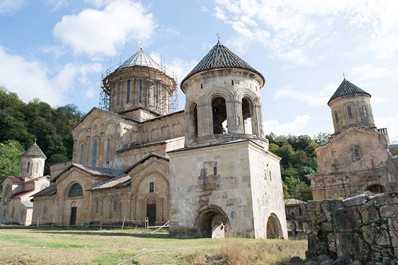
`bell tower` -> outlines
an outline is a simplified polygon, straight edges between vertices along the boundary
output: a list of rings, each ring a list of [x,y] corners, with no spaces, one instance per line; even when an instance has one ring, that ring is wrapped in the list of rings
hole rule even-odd
[[[264,137],[262,127],[260,91],[265,82],[264,76],[223,45],[218,42],[188,75],[181,81],[181,89],[186,95],[186,102],[185,111],[186,115],[185,126],[185,132],[186,146],[192,146],[226,141],[239,138],[253,139],[254,138],[262,139]]]
[[[46,157],[40,148],[37,144],[35,139],[34,144],[30,147],[22,154],[21,161],[21,173],[20,175],[22,179],[31,178],[42,176],[44,175],[44,169]]]

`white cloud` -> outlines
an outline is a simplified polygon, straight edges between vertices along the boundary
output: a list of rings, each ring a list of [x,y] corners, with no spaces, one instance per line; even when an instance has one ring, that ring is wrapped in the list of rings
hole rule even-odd
[[[0,0],[0,13],[5,13],[21,9],[24,5],[25,4],[25,0]]]
[[[0,46],[0,72],[2,73],[0,77],[0,84],[4,86],[10,91],[17,93],[24,102],[28,102],[34,98],[38,98],[43,101],[48,103],[53,106],[63,105],[68,104],[68,95],[74,92],[76,88],[81,89],[81,87],[90,83],[88,76],[91,72],[98,74],[101,70],[101,64],[95,64],[84,65],[70,64],[65,65],[57,75],[51,77],[48,67],[39,61],[30,61],[20,56],[12,55],[9,54]]]
[[[306,128],[307,127],[309,122],[312,118],[311,116],[307,115],[297,115],[293,121],[285,123],[281,123],[280,121],[276,120],[267,120],[263,122],[263,126],[265,134],[268,134],[272,132],[276,134],[277,135],[285,135],[292,134],[296,135],[305,134]]]
[[[324,1],[312,0],[279,1],[257,0],[241,0],[237,1],[227,0],[215,0],[215,17],[231,26],[234,31],[238,33],[240,39],[247,41],[257,41],[261,43],[283,59],[296,64],[309,64],[318,57],[322,57],[327,53],[343,43],[355,43],[355,47],[351,49],[351,45],[343,45],[339,48],[347,49],[351,51],[370,50],[377,56],[386,58],[398,52],[398,15],[398,2],[394,1],[328,0]]]
[[[329,89],[329,87],[317,93],[310,93],[301,91],[294,89],[291,87],[287,87],[277,91],[274,97],[274,99],[278,100],[279,99],[289,97],[299,101],[302,102],[315,106],[324,106],[325,102],[327,102],[330,96]],[[336,86],[335,89],[337,88]]]
[[[56,24],[53,31],[55,38],[61,41],[64,45],[68,46],[77,54],[86,54],[94,56],[112,56],[116,54],[118,49],[124,45],[128,40],[143,41],[148,40],[152,34],[156,26],[152,14],[147,12],[144,6],[140,3],[124,0],[119,0],[115,1],[90,1],[98,5],[107,4],[102,10],[90,9],[86,9],[78,14],[74,15],[64,16],[61,21]]]
[[[357,75],[359,80],[373,80],[381,78],[390,78],[394,80],[398,80],[398,71],[394,69],[395,70],[391,70],[386,68],[379,67],[375,65],[368,64],[366,65],[361,66],[357,67],[354,67],[351,72],[353,75]]]

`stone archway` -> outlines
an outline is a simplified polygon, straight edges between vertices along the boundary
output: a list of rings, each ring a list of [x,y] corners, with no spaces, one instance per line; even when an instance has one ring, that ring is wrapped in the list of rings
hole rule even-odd
[[[279,220],[276,214],[272,213],[269,217],[267,223],[267,227],[266,231],[267,231],[266,237],[269,239],[272,239],[283,238],[283,234],[281,225]]]
[[[382,193],[386,192],[385,191],[385,187],[381,185],[377,184],[374,184],[369,186],[364,190],[369,191],[375,194]]]
[[[223,210],[219,207],[215,206],[210,206],[204,210],[199,213],[196,219],[195,223],[195,227],[198,228],[201,237],[206,238],[224,238],[229,236],[229,231],[230,225],[229,220],[227,216]]]

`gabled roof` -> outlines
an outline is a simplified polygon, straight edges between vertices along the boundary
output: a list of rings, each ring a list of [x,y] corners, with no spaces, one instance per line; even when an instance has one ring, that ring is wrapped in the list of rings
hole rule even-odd
[[[198,73],[214,69],[229,68],[237,68],[247,70],[255,73],[260,76],[264,83],[265,79],[263,75],[234,53],[227,48],[227,47],[223,45],[218,41],[218,42],[207,54],[193,69],[182,81],[180,86],[182,87],[183,83],[192,76]]]
[[[22,156],[29,157],[39,157],[46,158],[45,154],[44,154],[40,148],[36,143],[36,140],[33,145],[26,150],[22,155]]]
[[[106,180],[95,184],[88,190],[95,190],[112,188],[116,188],[123,187],[127,186],[131,184],[131,179],[129,175],[124,175],[108,180]]]
[[[57,193],[57,189],[56,184],[57,183],[53,182],[51,183],[50,183],[49,187],[46,188],[34,194],[33,197],[44,196],[49,195],[53,195]]]
[[[131,166],[124,170],[124,173],[127,173],[140,164],[144,163],[144,162],[152,157],[157,157],[155,158],[161,159],[167,161],[169,161],[168,157],[162,156],[161,155],[151,152],[150,153],[135,163]]]
[[[57,180],[56,179],[67,171],[71,169],[72,167],[77,168],[93,176],[106,177],[111,178],[119,176],[124,171],[123,169],[105,168],[96,167],[86,166],[79,164],[72,163],[71,165],[66,168],[51,180],[53,181]]]
[[[164,71],[160,65],[148,55],[144,52],[142,48],[140,48],[140,50],[119,66],[116,70],[119,69],[137,66],[149,67],[163,72]]]
[[[12,183],[23,183],[25,182],[24,179],[13,176],[10,176],[5,179],[9,179]]]
[[[369,96],[370,97],[371,95],[365,91],[355,85],[344,78],[344,79],[340,85],[330,99],[329,98],[328,104],[333,100],[337,98],[342,97],[347,95],[356,94],[364,94]]]

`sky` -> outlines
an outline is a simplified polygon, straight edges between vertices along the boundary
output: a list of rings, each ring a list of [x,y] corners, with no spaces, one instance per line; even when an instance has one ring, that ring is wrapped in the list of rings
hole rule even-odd
[[[99,105],[101,78],[107,69],[125,61],[142,47],[146,53],[173,73],[179,83],[208,52],[217,43],[219,34],[220,42],[264,75],[266,79],[262,92],[263,125],[265,133],[301,135],[306,134],[312,137],[319,133],[333,133],[332,117],[327,102],[343,80],[343,75],[348,80],[372,95],[371,102],[377,128],[387,128],[391,143],[398,143],[398,88],[398,1],[336,0],[154,0],[0,0],[0,85],[17,94],[25,103],[37,98],[55,107],[74,103],[84,114]],[[184,109],[185,95],[179,91],[179,109]]]

